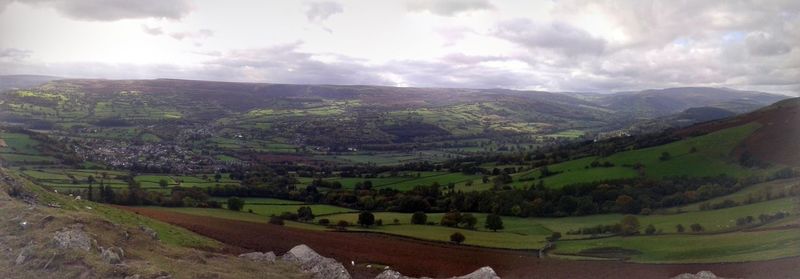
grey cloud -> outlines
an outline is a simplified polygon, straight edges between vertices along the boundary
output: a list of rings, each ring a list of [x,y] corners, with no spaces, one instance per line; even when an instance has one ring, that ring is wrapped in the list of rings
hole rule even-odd
[[[537,24],[527,19],[516,19],[498,24],[495,34],[496,36],[518,44],[528,48],[540,48],[549,49],[563,53],[569,56],[583,54],[598,55],[604,52],[606,45],[606,41],[595,37],[585,31],[562,22],[554,22],[541,24]]]
[[[60,13],[71,18],[82,20],[95,21],[114,21],[124,19],[151,18],[180,19],[191,12],[192,7],[188,0],[139,0],[135,1],[119,0],[15,0],[18,2],[41,6],[51,7]],[[15,1],[13,0],[1,0],[5,2],[0,2],[0,11],[4,5]]]
[[[182,40],[188,38],[197,39],[201,39],[213,36],[214,34],[215,33],[211,30],[207,29],[201,29],[195,32],[188,31],[182,32],[175,32],[169,33],[169,36],[177,40]]]
[[[323,22],[333,15],[344,12],[342,5],[336,2],[328,1],[323,2],[315,2],[309,3],[306,11],[306,15],[309,21],[313,23],[319,23]]]
[[[32,52],[28,50],[25,50],[13,48],[0,48],[0,60],[11,61],[17,61],[26,59],[30,56]]]
[[[790,45],[780,40],[771,34],[764,32],[752,32],[746,36],[745,40],[748,51],[751,55],[762,56],[771,56],[784,54],[789,52],[793,49]]]
[[[487,0],[412,0],[406,3],[409,11],[426,11],[443,16],[452,16],[463,12],[485,10],[492,9],[495,7]]]

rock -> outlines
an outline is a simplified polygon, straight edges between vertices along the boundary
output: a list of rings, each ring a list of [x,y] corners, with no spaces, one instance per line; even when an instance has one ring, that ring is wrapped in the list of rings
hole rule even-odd
[[[89,251],[92,245],[93,241],[84,231],[78,228],[73,228],[66,230],[60,231],[55,233],[53,239],[57,247],[63,249],[78,249],[86,251]]]
[[[492,268],[487,266],[488,267],[483,267],[469,274],[462,276],[456,277],[452,277],[452,279],[501,279],[495,272]],[[396,271],[390,270],[386,270],[374,278],[376,279],[415,279],[415,278],[402,275],[402,274]],[[426,276],[422,278],[427,278]]]
[[[116,247],[111,247],[107,249],[105,249],[101,248],[102,252],[101,253],[101,258],[105,261],[110,264],[116,264],[121,263],[123,258],[124,258],[124,251],[122,248]]]
[[[159,239],[158,234],[156,231],[151,228],[142,225],[142,226],[139,227],[141,231],[150,236],[153,240],[157,240]]]
[[[312,278],[327,279],[348,279],[352,278],[342,264],[330,258],[323,257],[307,246],[303,244],[296,246],[282,256],[282,259],[289,262],[293,262],[298,264],[302,270],[312,274]]]
[[[141,275],[137,274],[133,275],[132,275],[124,277],[124,279],[141,279],[142,277]]]
[[[254,252],[250,253],[240,254],[239,257],[253,261],[262,262],[274,263],[276,259],[276,255],[272,252],[260,253],[262,252]]]
[[[24,264],[32,252],[32,248],[29,244],[29,246],[27,246],[22,249],[21,250],[15,261],[15,264],[18,265]]]
[[[695,274],[687,273],[681,274],[672,278],[673,279],[723,279],[722,277],[718,277],[713,273],[709,271],[701,271]]]
[[[479,269],[469,274],[454,278],[461,279],[500,279],[500,278],[491,267],[485,266],[487,267],[482,267]]]

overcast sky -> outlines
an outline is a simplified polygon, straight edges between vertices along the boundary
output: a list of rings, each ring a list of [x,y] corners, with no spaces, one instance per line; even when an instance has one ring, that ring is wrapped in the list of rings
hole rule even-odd
[[[175,78],[309,84],[364,84],[427,87],[496,88],[606,92],[682,86],[720,86],[798,95],[800,83],[800,1],[677,1],[593,1],[479,0],[315,1],[67,0],[0,0],[0,74],[42,74],[72,77],[125,78]]]

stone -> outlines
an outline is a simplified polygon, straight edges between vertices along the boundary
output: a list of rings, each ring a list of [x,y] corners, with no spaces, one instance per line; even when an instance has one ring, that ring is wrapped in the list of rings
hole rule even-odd
[[[452,277],[452,279],[501,279],[495,272],[492,268],[487,266],[488,267],[483,267],[469,274],[462,276]],[[393,270],[386,270],[382,272],[382,273],[375,277],[375,279],[417,279],[415,278],[402,275],[401,273]],[[423,277],[419,279],[427,278],[428,277]]]
[[[101,258],[105,261],[110,264],[116,264],[121,263],[123,258],[124,258],[124,251],[122,248],[116,247],[111,247],[107,249],[105,249],[101,248],[102,252],[101,253]]]
[[[348,279],[352,278],[342,264],[330,258],[323,257],[307,246],[303,244],[296,246],[282,256],[282,259],[289,262],[297,263],[303,271],[310,273],[313,278],[324,279]]]
[[[142,226],[139,227],[141,231],[148,235],[154,240],[158,240],[159,238],[158,233],[154,230],[151,228],[142,225]]]
[[[137,274],[133,275],[132,275],[124,277],[124,279],[141,279],[142,277],[141,275]]]
[[[18,255],[15,261],[15,264],[18,265],[24,264],[32,252],[32,248],[30,245],[23,248]]]
[[[250,253],[240,254],[239,257],[253,261],[262,262],[274,263],[276,259],[276,255],[272,252],[260,253],[262,252],[254,252]]]
[[[681,274],[672,278],[673,279],[724,279],[721,277],[719,277],[710,271],[701,271],[695,274],[687,273]]]
[[[57,247],[63,249],[77,249],[86,251],[90,251],[93,241],[84,231],[78,228],[73,228],[54,233],[53,240]]]

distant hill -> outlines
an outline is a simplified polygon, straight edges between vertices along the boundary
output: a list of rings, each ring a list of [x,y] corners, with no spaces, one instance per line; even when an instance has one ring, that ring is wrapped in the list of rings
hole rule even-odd
[[[678,113],[693,107],[715,107],[739,113],[748,112],[787,98],[786,96],[753,91],[744,91],[725,88],[691,87],[684,87],[680,88],[655,89],[632,92],[623,92],[612,94],[596,96],[594,101],[600,105],[619,112],[624,112],[633,116],[647,118],[658,117]]]
[[[760,124],[760,128],[744,140],[743,144],[737,148],[736,153],[741,156],[745,154],[751,155],[762,161],[796,166],[800,166],[800,98],[787,99],[753,112],[726,119],[689,127],[678,131],[679,135],[686,136],[695,134],[708,133],[724,129],[755,123]]]
[[[11,89],[20,88],[27,88],[37,86],[44,83],[54,80],[60,79],[59,77],[38,75],[0,75],[0,92]]]

